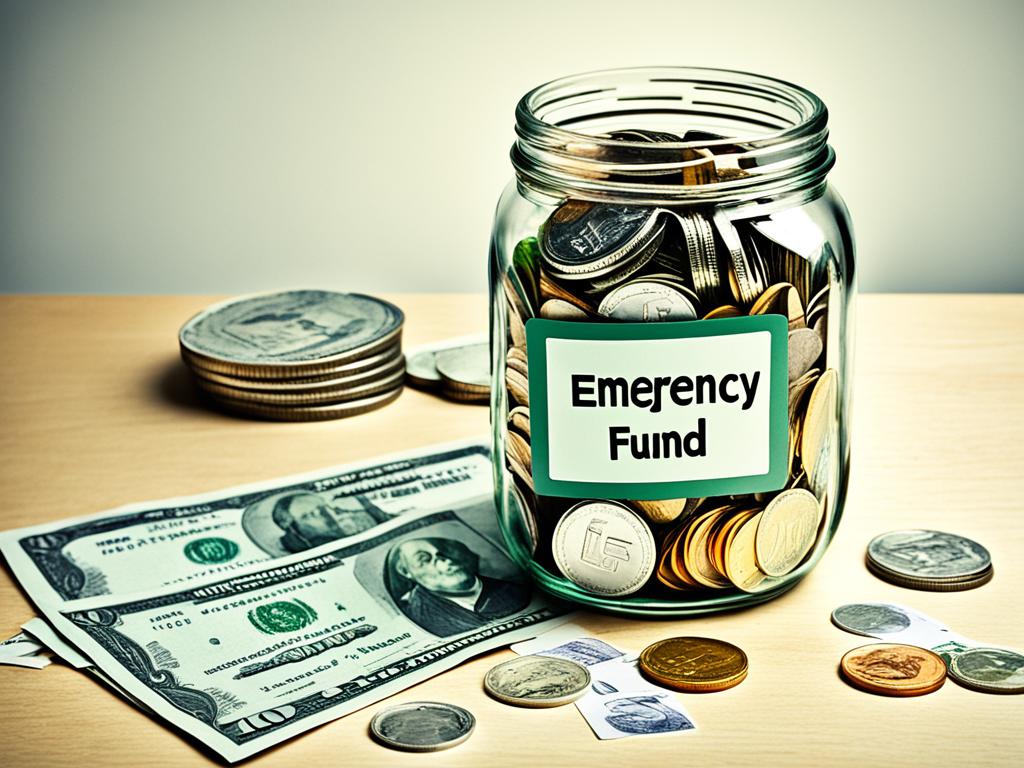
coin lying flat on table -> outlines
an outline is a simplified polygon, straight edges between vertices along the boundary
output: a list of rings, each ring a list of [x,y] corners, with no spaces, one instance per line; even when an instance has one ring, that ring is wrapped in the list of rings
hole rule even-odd
[[[954,591],[978,587],[992,579],[993,572],[990,554],[986,548],[974,541],[958,535],[928,530],[906,530],[890,532],[876,537],[868,544],[866,565],[873,574],[900,586],[933,591]]]
[[[566,577],[587,591],[600,595],[613,596],[627,595],[638,590],[653,573],[656,562],[656,544],[650,529],[638,514],[622,504],[610,501],[584,501],[566,511],[557,524],[552,539],[553,556],[558,567]]]
[[[484,687],[488,694],[502,702],[518,706],[539,708],[559,706],[573,702],[587,691],[591,682],[590,672],[579,663],[559,658],[532,655],[515,658],[498,664],[487,672],[484,679]]]
[[[949,666],[949,675],[958,683],[966,687],[987,693],[1019,694],[1024,693],[1024,655],[1005,649],[983,647],[970,649],[953,656]]]
[[[904,697],[922,695],[933,692],[942,686],[946,677],[946,666],[942,659],[933,652],[913,646],[897,644],[882,643],[863,646],[850,651],[843,656],[840,665],[844,678],[853,685],[866,691],[883,695]]]
[[[469,738],[475,727],[475,718],[470,712],[458,706],[436,702],[414,702],[389,707],[376,713],[370,723],[370,732],[377,741],[386,746],[400,750],[416,752],[432,752],[456,746]]]
[[[640,654],[638,667],[643,674],[659,684],[678,690],[689,692],[717,692],[737,685],[746,678],[748,670],[748,661],[745,653],[733,644],[714,639],[698,637],[675,637],[659,641],[649,646]]]

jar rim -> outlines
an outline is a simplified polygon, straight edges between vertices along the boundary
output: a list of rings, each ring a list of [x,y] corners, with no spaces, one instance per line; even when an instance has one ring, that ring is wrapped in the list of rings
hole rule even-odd
[[[538,86],[523,96],[516,108],[517,140],[512,149],[512,161],[521,182],[534,189],[557,197],[574,196],[588,199],[659,203],[664,202],[738,202],[823,185],[825,176],[834,164],[834,154],[827,142],[827,109],[823,101],[808,89],[780,79],[737,70],[676,66],[609,69],[563,77]],[[628,128],[670,131],[681,140],[625,140],[607,135],[608,131]],[[702,134],[690,140],[665,126],[691,126]]]

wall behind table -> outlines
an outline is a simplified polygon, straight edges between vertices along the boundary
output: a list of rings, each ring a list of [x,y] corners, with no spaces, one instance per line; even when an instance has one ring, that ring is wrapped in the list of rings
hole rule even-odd
[[[799,82],[819,93],[830,107],[833,144],[839,157],[833,176],[855,215],[864,290],[1024,290],[1014,149],[1021,140],[1022,2],[683,2],[679,0],[556,2],[58,2],[36,0],[0,3],[0,292],[235,292],[301,285],[367,290],[472,291],[485,288],[487,240],[494,203],[511,170],[508,160],[515,101],[530,87],[557,76],[604,67],[680,63],[753,70]]]

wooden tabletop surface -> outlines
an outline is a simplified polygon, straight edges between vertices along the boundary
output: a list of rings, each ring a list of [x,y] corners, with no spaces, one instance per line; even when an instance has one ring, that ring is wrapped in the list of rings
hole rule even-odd
[[[438,699],[465,706],[477,715],[477,731],[467,743],[444,753],[408,755],[387,750],[368,739],[367,725],[376,705],[329,724],[254,758],[249,764],[311,766],[663,766],[676,765],[815,766],[1021,765],[1024,758],[1024,697],[975,693],[950,682],[934,694],[912,699],[884,698],[850,688],[836,673],[841,654],[868,641],[840,631],[828,621],[832,608],[854,600],[904,603],[943,621],[960,634],[997,645],[1024,646],[1024,505],[1020,491],[1024,449],[1024,296],[867,295],[859,297],[851,487],[840,531],[819,566],[795,589],[765,606],[710,618],[649,622],[586,613],[580,623],[618,647],[637,650],[657,639],[676,634],[699,634],[731,641],[747,651],[751,674],[740,686],[721,693],[679,696],[697,723],[696,732],[599,743],[573,706],[540,711],[507,707],[488,698],[480,688],[484,671],[510,651],[493,652],[388,700]],[[448,403],[411,389],[384,410],[333,423],[281,424],[248,421],[208,411],[198,403],[177,353],[177,327],[214,297],[0,297],[0,489],[0,530],[96,512],[125,503],[202,492],[448,440],[487,434],[487,408]],[[214,759],[84,675],[57,663],[41,671],[0,666],[0,765],[71,766],[203,765]],[[977,590],[952,593],[917,592],[889,585],[868,574],[863,563],[865,544],[876,533],[913,526],[947,530],[973,537],[991,550],[996,578]],[[480,295],[389,295],[406,313],[405,347],[486,329],[486,300]],[[7,637],[35,612],[5,570],[0,573],[0,636]]]

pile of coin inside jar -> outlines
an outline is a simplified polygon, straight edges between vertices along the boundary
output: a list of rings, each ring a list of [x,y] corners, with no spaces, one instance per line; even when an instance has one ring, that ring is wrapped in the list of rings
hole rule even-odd
[[[657,596],[676,591],[736,589],[751,594],[769,590],[806,560],[827,528],[826,512],[830,480],[839,457],[836,437],[839,384],[837,371],[826,366],[829,278],[819,266],[830,259],[800,251],[792,244],[808,238],[790,237],[798,210],[734,220],[720,207],[648,207],[567,199],[551,213],[536,235],[520,240],[503,279],[507,320],[506,390],[507,418],[506,462],[538,562],[561,573],[589,593],[616,597],[628,594]],[[779,313],[788,319],[788,373],[789,473],[787,487],[773,493],[654,501],[574,500],[535,495],[531,472],[529,372],[525,324],[531,317],[580,322],[655,322],[726,318]],[[617,518],[642,540],[642,562],[633,561],[618,577],[601,583],[581,578],[573,560],[579,548],[561,542],[596,517]]]

